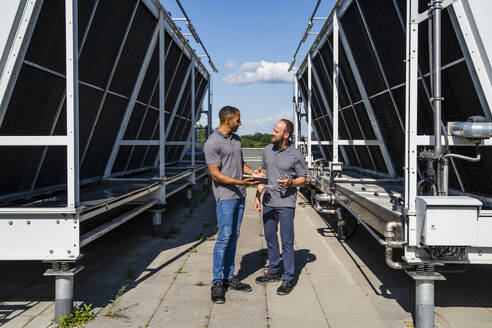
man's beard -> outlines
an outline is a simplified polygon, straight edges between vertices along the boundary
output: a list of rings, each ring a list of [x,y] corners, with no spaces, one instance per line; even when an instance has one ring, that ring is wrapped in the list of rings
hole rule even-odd
[[[276,139],[273,137],[272,136],[271,142],[275,145],[280,146],[282,144],[283,140],[284,139]]]

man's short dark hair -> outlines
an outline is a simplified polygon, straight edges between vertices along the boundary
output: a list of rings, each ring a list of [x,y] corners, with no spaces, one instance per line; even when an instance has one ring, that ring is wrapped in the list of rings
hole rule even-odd
[[[220,123],[224,123],[226,120],[226,119],[235,115],[239,112],[239,109],[236,108],[232,106],[225,106],[221,108],[219,112]]]
[[[292,121],[291,121],[287,119],[281,119],[280,121],[284,123],[285,125],[285,132],[289,133],[289,138],[292,137],[293,129],[294,129]]]

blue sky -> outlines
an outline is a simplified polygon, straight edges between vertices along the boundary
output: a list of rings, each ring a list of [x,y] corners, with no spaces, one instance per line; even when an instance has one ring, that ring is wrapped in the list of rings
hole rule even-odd
[[[237,132],[242,135],[257,132],[271,132],[273,124],[282,117],[290,118],[292,114],[292,79],[285,72],[316,4],[317,0],[181,0],[183,6],[201,38],[219,71],[212,74],[214,89],[213,109],[214,127],[218,125],[218,110],[225,105],[231,105],[240,108],[243,124]],[[161,0],[164,7],[171,13],[173,18],[183,17],[174,0]],[[335,0],[323,0],[316,15],[324,17],[328,16]],[[301,48],[300,53],[305,53],[313,41],[314,36],[310,36]],[[323,21],[315,21],[312,31],[317,31],[322,27]],[[190,42],[199,55],[202,51],[190,36]],[[187,32],[184,22],[177,22],[184,32]],[[303,58],[298,58],[297,62],[299,65]]]

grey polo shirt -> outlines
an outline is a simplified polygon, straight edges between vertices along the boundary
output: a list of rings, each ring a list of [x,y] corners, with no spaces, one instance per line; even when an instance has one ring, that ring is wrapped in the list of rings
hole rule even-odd
[[[296,207],[297,187],[279,187],[277,179],[284,179],[287,174],[291,179],[306,176],[306,171],[305,162],[301,152],[290,143],[284,149],[278,150],[272,143],[264,148],[262,158],[262,166],[266,171],[269,184],[265,187],[263,199],[263,205],[271,207]]]
[[[216,164],[221,164],[220,171],[234,179],[242,180],[243,172],[243,158],[242,153],[241,140],[239,136],[233,133],[227,136],[223,134],[217,129],[209,136],[204,146],[204,152],[207,165]],[[213,190],[216,201],[223,200],[239,199],[246,196],[246,190],[245,186],[241,186],[225,184],[212,180]]]

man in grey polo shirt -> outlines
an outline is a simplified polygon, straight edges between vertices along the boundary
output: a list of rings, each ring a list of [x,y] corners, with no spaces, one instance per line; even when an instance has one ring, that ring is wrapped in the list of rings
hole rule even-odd
[[[256,283],[264,283],[282,280],[282,284],[277,290],[277,295],[288,295],[294,287],[294,218],[296,203],[297,187],[304,185],[306,181],[306,171],[304,159],[300,151],[296,149],[289,140],[292,134],[293,126],[291,121],[283,119],[274,125],[271,139],[272,143],[264,148],[262,158],[262,169],[266,170],[268,185],[258,185],[254,206],[257,212],[261,212],[262,206],[260,199],[263,192],[263,213],[264,233],[267,244],[269,265],[268,272],[261,276],[256,278]],[[284,273],[280,276],[280,255],[277,231],[279,222],[282,245],[282,253]]]
[[[218,233],[214,249],[213,266],[213,278],[211,290],[211,298],[214,303],[225,303],[225,289],[229,288],[247,292],[251,291],[250,285],[242,283],[234,276],[235,268],[234,262],[237,242],[244,210],[246,191],[246,186],[251,186],[259,183],[251,178],[243,180],[243,172],[247,174],[255,174],[259,172],[253,170],[243,161],[240,137],[234,133],[241,124],[239,111],[236,107],[226,106],[219,111],[220,125],[208,138],[204,147],[205,158],[213,181],[213,191],[217,203],[216,207],[218,226]]]

